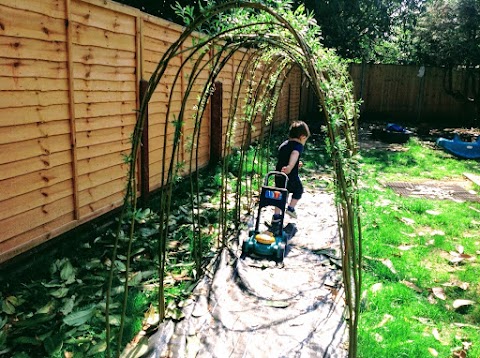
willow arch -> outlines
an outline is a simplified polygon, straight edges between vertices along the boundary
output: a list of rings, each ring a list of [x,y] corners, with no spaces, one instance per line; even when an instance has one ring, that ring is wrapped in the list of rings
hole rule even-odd
[[[158,269],[159,281],[163,282],[165,266],[165,244],[169,231],[168,224],[174,179],[179,169],[175,158],[182,136],[182,127],[186,120],[186,114],[193,86],[201,84],[200,94],[196,99],[196,110],[193,116],[194,128],[190,143],[189,169],[198,168],[198,154],[193,151],[198,147],[203,115],[215,82],[221,71],[236,52],[246,49],[235,74],[236,81],[233,85],[225,139],[222,182],[224,189],[227,185],[226,167],[228,163],[228,153],[232,147],[231,131],[236,122],[237,108],[242,107],[244,126],[242,143],[248,143],[256,119],[260,114],[262,122],[268,123],[273,115],[285,76],[294,66],[298,66],[307,78],[318,100],[326,122],[327,147],[333,164],[335,184],[336,204],[342,253],[343,278],[349,321],[349,357],[356,357],[358,319],[361,281],[361,236],[357,187],[357,107],[346,65],[331,51],[322,47],[318,41],[319,30],[309,17],[300,10],[293,13],[288,7],[275,9],[261,3],[233,1],[219,5],[207,7],[196,17],[163,55],[150,78],[137,115],[137,121],[132,137],[132,149],[128,159],[130,163],[125,197],[119,223],[137,208],[136,186],[137,164],[148,104],[157,87],[164,77],[172,59],[180,57],[182,62],[173,79],[166,116],[163,148],[167,148],[167,134],[169,130],[174,130],[171,156],[167,166],[167,151],[163,151],[160,204],[159,265]],[[190,45],[186,45],[187,41],[213,19],[235,10],[237,18],[227,26],[201,35]],[[171,113],[171,101],[175,85],[181,78],[181,70],[188,62],[192,65],[178,113]],[[199,203],[197,181],[191,179],[191,189],[197,196],[191,195],[192,226],[195,233],[194,245],[201,245],[200,221],[195,209],[195,203]],[[220,211],[221,230],[218,240],[222,246],[227,246],[226,233],[227,195],[223,189]],[[107,296],[106,332],[107,336],[107,356],[110,356],[110,328],[109,313],[111,289],[115,268],[111,265]],[[128,279],[126,279],[123,307],[118,342],[122,342],[122,335],[128,291]],[[161,320],[166,316],[162,286],[159,291],[159,309]],[[131,216],[129,230],[129,249],[134,237],[135,219]],[[194,250],[197,271],[201,274],[201,250]],[[239,105],[242,86],[248,87],[243,107]],[[112,262],[116,259],[119,236],[117,232]],[[237,186],[235,204],[238,209],[241,189]],[[126,275],[129,274],[130,248],[127,253]],[[207,72],[207,80],[199,76]]]

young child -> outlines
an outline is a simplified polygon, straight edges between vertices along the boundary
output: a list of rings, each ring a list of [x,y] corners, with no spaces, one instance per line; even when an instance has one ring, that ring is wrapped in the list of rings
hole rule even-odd
[[[278,158],[276,166],[276,170],[284,173],[288,175],[287,190],[293,195],[285,213],[294,218],[297,218],[297,214],[295,208],[303,193],[303,186],[298,173],[299,168],[302,166],[302,162],[299,160],[304,148],[306,142],[310,135],[309,127],[304,121],[294,121],[291,125],[289,131],[289,138],[280,145],[278,151]],[[278,175],[275,178],[276,187],[285,187],[285,177]],[[279,208],[275,208],[275,214],[273,215],[272,224],[280,221],[281,215],[281,211]]]

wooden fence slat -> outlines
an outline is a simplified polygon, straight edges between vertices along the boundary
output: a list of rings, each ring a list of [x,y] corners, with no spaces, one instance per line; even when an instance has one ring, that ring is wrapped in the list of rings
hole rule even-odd
[[[77,223],[74,219],[72,213],[67,213],[53,220],[38,227],[34,228],[0,243],[0,262],[3,262],[15,256],[25,252],[66,231],[75,227]]]
[[[125,182],[126,179],[127,171],[128,170],[127,165],[122,163],[118,165],[111,165],[107,168],[94,172],[90,172],[86,174],[79,176],[78,183],[78,187],[79,191],[81,191],[117,180],[122,178]]]
[[[97,103],[77,103],[75,106],[76,114],[77,118],[90,118],[111,116],[120,115],[125,115],[126,113],[130,113],[135,117],[135,101],[125,101],[121,102]]]
[[[71,180],[67,180],[56,184],[50,184],[46,187],[7,199],[2,199],[2,204],[0,207],[0,220],[23,213],[23,212],[46,205],[66,197],[72,196],[73,192]]]
[[[0,164],[9,163],[24,159],[47,155],[69,149],[71,144],[69,135],[57,135],[59,136],[54,136],[29,140],[18,143],[9,143],[0,145]]]
[[[2,99],[0,102],[0,109],[7,108],[22,107],[35,106],[44,107],[53,105],[64,104],[68,103],[68,91],[47,91],[16,91],[2,91]]]
[[[64,91],[68,90],[68,82],[63,78],[50,78],[28,77],[2,77],[0,81],[0,91],[11,91],[15,90],[36,91]]]
[[[79,148],[86,146],[92,146],[100,144],[109,143],[115,142],[120,139],[128,140],[131,136],[133,132],[133,126],[124,126],[126,127],[101,129],[93,131],[81,132],[77,132],[77,144]]]
[[[51,61],[24,59],[17,59],[1,58],[0,56],[0,77],[29,77],[52,78],[67,78],[67,74],[66,63]]]
[[[80,207],[80,216],[83,221],[93,218],[97,217],[99,214],[103,214],[117,208],[122,205],[124,196],[123,192],[118,192],[103,198],[96,198],[96,202],[92,202],[87,205]]]
[[[74,45],[91,46],[102,48],[109,48],[127,51],[135,51],[135,38],[133,35],[121,34],[106,30],[96,28],[92,28],[80,23],[74,22],[73,25],[73,41]]]
[[[131,14],[124,14],[118,11],[108,9],[102,6],[97,6],[80,1],[76,1],[74,6],[72,8],[72,20],[77,23],[80,23],[86,26],[103,30],[113,33],[131,35],[133,31],[132,30],[133,23]]]
[[[66,163],[56,167],[51,168],[47,168],[37,172],[29,173],[25,175],[0,181],[0,202],[21,195],[34,191],[43,189],[56,184],[63,182],[72,178],[72,175],[70,163]]]
[[[65,23],[64,18],[55,18],[44,13],[37,13],[30,11],[21,9],[17,9],[10,7],[5,4],[0,4],[0,22],[2,25],[2,35],[21,38],[29,38],[50,41],[56,41],[65,42]]]
[[[6,36],[0,36],[0,52],[4,58],[13,58],[32,59],[59,62],[66,62],[66,54],[65,43],[58,41],[45,41],[41,40]]]
[[[131,51],[120,50],[113,48],[101,48],[90,46],[75,45],[75,50],[72,54],[73,58],[72,58],[75,63],[80,63],[86,65],[103,65],[108,64],[109,66],[120,67],[136,67],[136,62],[135,53]]]
[[[124,139],[122,140],[118,140],[114,142],[106,143],[89,147],[78,147],[77,158],[80,161],[87,158],[92,158],[99,157],[110,154],[114,153],[118,153],[120,158],[122,153],[131,149],[131,144],[130,139]]]
[[[0,243],[20,234],[27,231],[34,229],[54,220],[68,213],[73,212],[73,198],[70,196],[28,211],[18,215],[12,216],[7,219],[0,221],[0,226],[2,230],[0,237]],[[18,224],[22,222],[22,226]]]
[[[104,155],[100,157],[95,157],[83,159],[78,162],[78,175],[83,175],[101,170],[105,170],[109,168],[113,165],[115,165],[119,163],[123,163],[123,157],[129,154],[129,150],[125,150],[122,152],[118,152]]]
[[[64,151],[55,153],[47,154],[18,161],[2,164],[0,172],[0,181],[12,178],[17,178],[30,173],[35,173],[37,176],[40,171],[50,168],[56,167],[66,163],[70,163],[71,159],[70,150],[66,150]]]
[[[83,190],[79,192],[79,200],[81,208],[85,206],[94,204],[103,199],[110,196],[120,194],[123,196],[125,185],[125,178],[121,178],[116,180]]]
[[[59,19],[64,19],[65,13],[65,7],[64,0],[50,0],[45,2],[41,1],[21,0],[9,1],[11,0],[2,0],[2,2],[12,8],[26,12],[31,12],[41,14],[47,14],[52,17]]]
[[[42,107],[38,107],[10,108],[0,108],[0,127],[4,126],[7,127],[12,125],[19,125],[33,123],[39,123],[49,121],[55,121],[69,119],[69,108],[67,104],[62,104],[58,105],[54,105]]]
[[[81,78],[74,78],[74,87],[76,91],[90,91],[88,90],[97,91],[125,92],[135,91],[135,82],[131,81],[111,81],[97,80]]]
[[[129,126],[134,126],[136,122],[136,117],[131,114],[127,115],[119,115],[112,117],[108,117],[82,118],[77,119],[76,122],[77,131],[80,132],[93,131],[101,129],[114,128]]]
[[[69,122],[65,120],[60,121],[42,122],[16,126],[11,125],[10,127],[4,126],[0,126],[0,144],[14,143],[32,139],[65,134],[69,134],[70,132]]]

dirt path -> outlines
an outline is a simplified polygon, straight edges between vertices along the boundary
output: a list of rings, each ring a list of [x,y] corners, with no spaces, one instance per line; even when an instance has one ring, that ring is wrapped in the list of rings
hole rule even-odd
[[[331,194],[307,189],[297,209],[301,219],[295,220],[299,232],[289,241],[289,247],[283,266],[267,260],[239,259],[240,252],[222,252],[219,262],[212,275],[207,275],[196,288],[191,304],[184,308],[186,318],[177,324],[169,322],[163,326],[149,339],[148,350],[141,357],[245,357],[346,357],[346,325],[342,315],[344,306],[343,293],[340,282],[341,278],[340,263],[337,259],[339,243],[336,222],[336,213]]]

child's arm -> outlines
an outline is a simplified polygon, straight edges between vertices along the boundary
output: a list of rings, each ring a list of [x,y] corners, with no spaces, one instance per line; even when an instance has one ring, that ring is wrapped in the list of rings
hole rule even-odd
[[[300,155],[299,151],[295,150],[294,149],[291,153],[289,160],[289,162],[287,166],[282,167],[281,171],[286,174],[288,175],[295,166],[295,165],[298,160]]]

